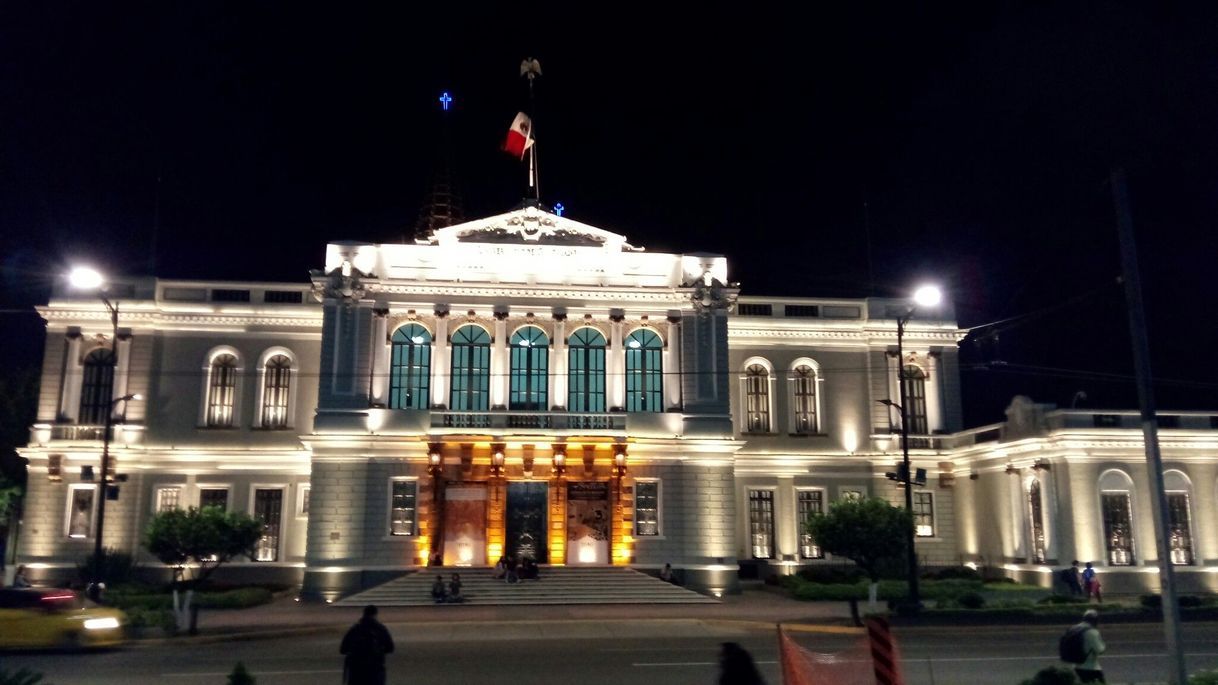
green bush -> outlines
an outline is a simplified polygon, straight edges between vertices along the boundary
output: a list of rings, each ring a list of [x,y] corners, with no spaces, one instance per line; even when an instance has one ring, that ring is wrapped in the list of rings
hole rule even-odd
[[[146,628],[161,628],[171,633],[176,632],[176,621],[172,611],[167,608],[148,608],[136,607],[129,609],[124,609],[127,619],[127,626],[135,629]]]
[[[1177,598],[1178,606],[1182,608],[1193,608],[1205,606],[1207,602],[1204,598],[1194,595],[1179,595]],[[1150,609],[1159,609],[1162,605],[1162,599],[1160,595],[1152,594],[1145,594],[1140,597],[1140,602],[1143,607]]]
[[[85,557],[77,564],[78,579],[82,585],[88,585],[100,573],[100,577],[104,579],[108,588],[118,584],[130,583],[134,578],[139,568],[132,555],[108,548],[102,550],[100,561],[92,553]]]
[[[929,580],[960,580],[981,581],[982,577],[979,572],[971,568],[964,566],[955,566],[941,569],[923,574],[923,578]]]
[[[1212,670],[1208,670],[1192,674],[1189,678],[1188,685],[1218,685],[1218,671]]]
[[[794,598],[803,601],[847,601],[852,599],[861,600],[868,598],[868,588],[866,584],[849,585],[845,584],[826,584],[803,582],[792,591]]]
[[[1079,681],[1073,669],[1065,667],[1055,666],[1047,667],[1038,672],[1032,678],[1022,681],[1021,685],[1077,685]]]
[[[218,592],[195,592],[194,603],[205,609],[239,609],[262,605],[272,601],[273,595],[269,589],[259,586],[241,588]],[[172,594],[167,591],[146,594],[133,594],[119,593],[108,597],[108,601],[127,612],[137,609],[151,611],[172,609]]]
[[[797,574],[799,578],[807,582],[823,584],[856,584],[864,579],[863,572],[856,567],[834,567],[815,566],[802,569]]]
[[[1065,595],[1049,595],[1037,601],[1038,604],[1056,604],[1077,605],[1090,603],[1087,598]]]
[[[967,592],[955,599],[963,607],[969,609],[979,609],[985,606],[986,602],[985,598],[980,593],[974,592]]]

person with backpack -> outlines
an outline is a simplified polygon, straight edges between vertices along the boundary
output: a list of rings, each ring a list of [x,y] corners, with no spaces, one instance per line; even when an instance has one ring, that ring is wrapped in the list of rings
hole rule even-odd
[[[362,618],[347,631],[340,646],[340,653],[345,656],[343,682],[352,685],[385,685],[386,681],[385,655],[394,652],[393,639],[385,626],[376,619],[378,611],[376,605],[369,605],[364,608]]]
[[[1076,675],[1081,683],[1107,683],[1098,660],[1100,654],[1104,654],[1106,647],[1098,629],[1098,611],[1089,610],[1084,613],[1082,622],[1068,629],[1059,642],[1059,652],[1062,660],[1073,665]]]

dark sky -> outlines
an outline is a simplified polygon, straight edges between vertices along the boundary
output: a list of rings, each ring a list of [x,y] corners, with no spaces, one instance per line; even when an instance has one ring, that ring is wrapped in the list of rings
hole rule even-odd
[[[306,11],[301,3],[43,3],[0,5],[0,243],[4,284],[5,368],[37,362],[38,318],[18,311],[46,298],[48,282],[74,257],[87,256],[108,271],[147,273],[160,176],[157,276],[301,281],[319,266],[328,240],[395,241],[412,227],[434,163],[439,91],[453,92],[452,145],[469,217],[505,211],[520,201],[524,170],[496,148],[526,93],[516,69],[529,54],[543,63],[536,120],[545,202],[564,202],[571,217],[621,233],[652,250],[725,252],[746,294],[825,296],[893,295],[927,277],[947,285],[964,327],[1023,316],[964,343],[966,412],[970,424],[994,420],[1016,392],[1067,406],[1078,389],[1089,394],[1082,406],[1135,407],[1108,171],[1127,168],[1143,269],[1161,407],[1218,409],[1218,327],[1214,323],[1218,198],[1218,7],[1210,3],[871,3],[869,7],[792,9],[758,3],[664,11],[659,5],[513,4],[506,11],[448,2],[452,10],[419,12],[419,2],[368,10],[342,4]]]

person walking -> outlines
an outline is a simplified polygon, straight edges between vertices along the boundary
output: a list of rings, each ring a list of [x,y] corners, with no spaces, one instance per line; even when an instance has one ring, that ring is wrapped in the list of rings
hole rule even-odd
[[[1100,583],[1095,570],[1091,562],[1086,562],[1085,568],[1082,572],[1083,588],[1089,601],[1093,598],[1102,603],[1102,596],[1100,590]]]
[[[1075,672],[1081,683],[1106,683],[1102,668],[1097,658],[1106,651],[1106,646],[1098,629],[1098,622],[1099,616],[1096,610],[1092,609],[1085,612],[1081,623],[1075,628],[1083,631],[1083,642],[1086,660],[1075,666]]]
[[[352,685],[385,685],[386,681],[385,655],[394,652],[394,643],[389,631],[376,618],[378,611],[376,605],[369,605],[364,608],[362,618],[347,631],[343,638],[340,648],[340,653],[345,656],[343,682]]]

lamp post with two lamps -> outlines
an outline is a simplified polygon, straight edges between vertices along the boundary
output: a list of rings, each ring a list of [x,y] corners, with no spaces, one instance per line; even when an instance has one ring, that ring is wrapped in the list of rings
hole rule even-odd
[[[89,596],[95,601],[99,600],[104,586],[103,567],[103,538],[105,519],[106,503],[109,498],[110,466],[110,445],[113,426],[113,415],[118,404],[141,399],[138,394],[128,394],[120,397],[112,397],[106,406],[103,423],[100,487],[95,531],[92,576],[88,591]],[[109,312],[112,329],[110,352],[108,360],[111,389],[116,378],[119,305],[111,302],[104,289],[105,280],[101,273],[89,267],[75,267],[69,274],[69,282],[75,289],[95,291]]]
[[[907,533],[907,569],[909,589],[908,602],[911,610],[916,611],[921,607],[917,557],[915,547],[916,534],[913,519],[913,495],[912,490],[914,483],[909,454],[909,436],[907,402],[907,376],[904,363],[903,342],[905,328],[918,307],[928,308],[938,306],[942,299],[942,291],[935,286],[923,285],[916,290],[904,314],[897,317],[897,343],[899,404],[887,399],[878,402],[898,409],[900,417],[902,460],[901,466],[894,479],[904,487],[905,509],[911,520]],[[919,473],[921,485],[926,481]]]

